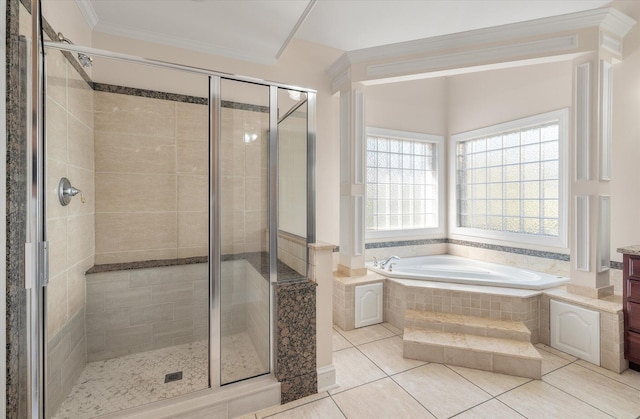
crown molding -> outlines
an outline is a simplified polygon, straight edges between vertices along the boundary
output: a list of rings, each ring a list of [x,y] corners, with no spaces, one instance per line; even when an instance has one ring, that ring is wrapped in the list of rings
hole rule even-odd
[[[90,0],[75,0],[76,3],[81,13],[85,19],[91,30],[92,30],[98,25],[99,21],[97,14]]]
[[[401,57],[432,54],[436,52],[450,49],[473,48],[492,43],[507,42],[514,39],[556,34],[556,33],[567,32],[593,27],[598,27],[622,39],[637,22],[633,19],[614,8],[601,8],[574,13],[486,28],[446,35],[350,51],[345,53],[327,69],[327,73],[332,80],[352,65],[374,61],[392,61]]]
[[[578,35],[568,35],[570,36],[559,37],[537,41],[511,44],[497,47],[478,49],[458,53],[427,57],[418,59],[398,61],[390,63],[370,65],[366,67],[366,76],[379,77],[396,75],[400,73],[407,73],[426,72],[445,67],[467,67],[481,64],[487,61],[516,60],[529,56],[550,53],[564,52],[569,54],[578,48]]]

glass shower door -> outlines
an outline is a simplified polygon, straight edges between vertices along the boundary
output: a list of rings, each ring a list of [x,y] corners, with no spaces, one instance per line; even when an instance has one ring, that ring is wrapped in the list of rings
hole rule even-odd
[[[209,180],[209,129],[208,76],[94,56],[92,69],[81,67],[76,54],[47,47],[46,142],[46,232],[49,243],[49,277],[45,305],[46,332],[45,377],[47,417],[93,417],[209,388]],[[64,206],[59,197],[59,183],[64,178],[81,191]]]
[[[220,251],[221,255],[220,276],[220,383],[226,384],[270,372],[270,252],[268,239],[269,213],[269,87],[245,82],[222,79],[220,87],[221,106],[220,111],[221,124],[219,149],[220,179]]]

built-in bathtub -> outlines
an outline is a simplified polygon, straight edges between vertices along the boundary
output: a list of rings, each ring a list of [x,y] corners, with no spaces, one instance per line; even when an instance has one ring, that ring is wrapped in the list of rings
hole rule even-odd
[[[539,290],[556,287],[567,283],[569,278],[513,267],[450,255],[434,255],[405,258],[393,260],[383,269],[379,265],[375,267],[373,262],[367,262],[366,267],[370,270],[390,278],[410,279],[451,283],[535,290]],[[388,269],[393,262],[392,270]]]

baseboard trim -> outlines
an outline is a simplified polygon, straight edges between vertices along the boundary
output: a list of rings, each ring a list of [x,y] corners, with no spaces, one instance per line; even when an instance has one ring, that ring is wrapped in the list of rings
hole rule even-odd
[[[325,392],[336,388],[339,386],[336,382],[336,374],[334,364],[329,365],[317,369],[317,375],[318,393]]]

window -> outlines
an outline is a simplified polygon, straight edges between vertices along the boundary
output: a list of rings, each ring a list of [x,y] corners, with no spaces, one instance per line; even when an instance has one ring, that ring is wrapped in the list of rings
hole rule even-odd
[[[560,247],[566,247],[566,146],[568,142],[567,122],[568,110],[562,110],[519,120],[471,132],[455,135],[452,140],[456,183],[455,200],[455,219],[452,223],[454,233]]]
[[[443,189],[438,171],[442,164],[442,149],[443,137],[415,133],[371,128],[367,128],[366,168],[366,234],[368,238],[416,235],[441,232],[443,211],[441,207]]]

